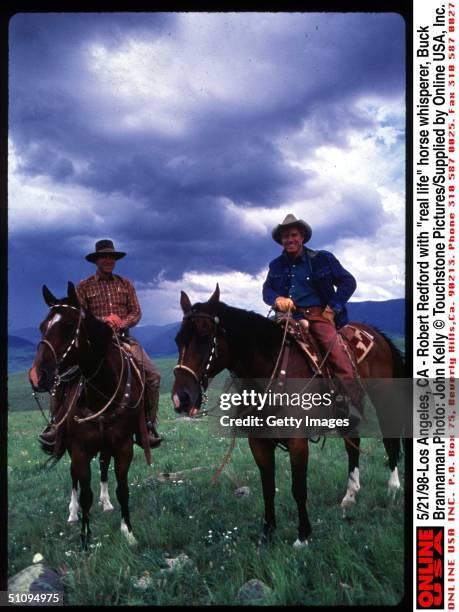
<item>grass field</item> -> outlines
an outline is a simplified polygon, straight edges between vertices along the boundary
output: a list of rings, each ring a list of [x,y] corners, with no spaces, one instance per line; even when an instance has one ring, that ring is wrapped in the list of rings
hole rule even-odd
[[[402,493],[392,500],[387,497],[388,470],[383,444],[370,439],[361,441],[363,448],[372,451],[361,458],[361,491],[356,505],[344,521],[339,504],[345,492],[347,473],[344,445],[340,440],[328,439],[323,450],[311,444],[308,485],[309,495],[308,508],[313,530],[308,549],[293,550],[297,523],[296,506],[290,492],[290,472],[288,455],[280,450],[276,452],[278,492],[276,498],[278,530],[274,543],[262,553],[257,553],[257,542],[262,523],[263,507],[260,479],[246,440],[238,439],[231,459],[215,487],[209,482],[228,448],[229,440],[209,435],[207,420],[183,421],[175,418],[168,395],[161,396],[161,433],[166,437],[160,449],[153,452],[153,467],[146,466],[141,450],[137,447],[130,472],[131,514],[137,546],[130,549],[120,532],[120,519],[112,468],[110,472],[110,493],[115,511],[104,515],[98,505],[98,463],[93,461],[93,474],[92,545],[87,555],[79,552],[79,526],[67,524],[70,491],[69,460],[66,456],[49,473],[40,469],[45,459],[36,442],[36,435],[44,424],[38,411],[26,411],[25,401],[30,397],[24,374],[10,377],[9,407],[9,574],[13,575],[31,563],[36,552],[43,555],[46,566],[63,571],[66,590],[66,605],[183,605],[234,604],[239,589],[248,579],[259,578],[272,589],[263,603],[269,605],[395,605],[403,598],[404,510]],[[193,563],[175,571],[163,572],[167,560],[184,552]],[[167,390],[172,360],[158,360]],[[161,482],[155,477],[161,472],[183,472],[175,481]],[[239,498],[233,494],[238,486],[250,486],[251,496]],[[150,578],[150,586],[143,591],[135,587],[136,581],[142,576]],[[404,473],[402,460],[400,467],[402,486]]]

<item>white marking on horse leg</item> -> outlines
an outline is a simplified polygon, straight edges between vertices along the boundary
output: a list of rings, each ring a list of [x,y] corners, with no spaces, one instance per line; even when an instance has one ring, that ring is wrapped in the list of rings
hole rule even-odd
[[[130,532],[123,518],[121,524],[121,531],[126,538],[130,546],[137,544],[137,542],[131,530]]]
[[[69,513],[68,523],[73,523],[78,522],[78,514],[79,506],[77,494],[77,490],[76,489],[72,489],[71,495],[71,499],[69,505],[69,509],[70,515]]]
[[[103,507],[103,511],[106,512],[113,511],[114,508],[109,497],[108,482],[101,481],[101,485],[99,503]]]
[[[302,541],[297,538],[293,545],[294,548],[296,549],[300,549],[304,548],[308,546],[308,540],[304,540]]]
[[[341,503],[341,507],[345,510],[345,509],[351,507],[355,503],[356,499],[356,494],[360,489],[359,472],[359,468],[356,467],[349,475],[346,493]]]
[[[391,473],[388,483],[388,492],[390,496],[391,494],[393,499],[394,498],[401,485],[400,484],[398,472],[398,468],[396,466],[393,471]]]

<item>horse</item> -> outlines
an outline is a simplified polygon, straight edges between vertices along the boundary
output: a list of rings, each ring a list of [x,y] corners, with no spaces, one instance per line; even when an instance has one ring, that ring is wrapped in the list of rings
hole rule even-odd
[[[66,400],[58,415],[63,439],[71,460],[72,488],[68,523],[78,522],[78,510],[81,509],[81,547],[86,551],[91,533],[89,515],[93,499],[90,462],[100,452],[101,485],[100,502],[105,512],[113,510],[108,491],[108,467],[113,456],[117,484],[116,493],[121,510],[121,531],[131,545],[136,543],[131,524],[129,506],[128,472],[133,456],[133,435],[140,430],[147,463],[150,464],[150,453],[142,427],[144,394],[142,377],[129,354],[129,348],[120,341],[109,325],[97,319],[80,305],[74,285],[69,281],[66,298],[58,299],[43,285],[43,297],[50,311],[40,325],[42,336],[28,377],[34,392],[49,392],[53,395],[65,386]],[[58,460],[65,454],[65,449],[54,458]],[[77,495],[78,483],[80,487],[79,501]]]
[[[187,413],[192,417],[196,415],[202,404],[204,394],[210,379],[226,368],[238,379],[268,379],[273,375],[279,360],[279,354],[284,332],[279,324],[259,314],[230,306],[220,301],[219,284],[208,302],[192,304],[187,294],[182,291],[180,302],[184,317],[176,339],[179,352],[179,360],[174,370],[175,380],[172,391],[173,406],[177,413]],[[298,515],[298,537],[293,545],[297,548],[307,546],[311,528],[306,507],[307,491],[308,437],[294,437],[275,440],[252,436],[249,431],[247,438],[251,451],[260,472],[264,502],[264,521],[260,542],[264,545],[272,539],[276,525],[274,500],[275,494],[275,449],[279,441],[289,450],[292,479],[292,493],[297,505]],[[385,335],[366,325],[354,323],[352,325],[371,332],[375,340],[374,346],[365,359],[357,366],[360,378],[386,379],[404,377],[404,363],[401,354],[392,342]],[[348,478],[347,489],[341,503],[343,512],[355,503],[356,495],[360,488],[359,471],[360,437],[348,438],[344,440],[348,458]],[[393,495],[400,487],[397,464],[400,450],[400,438],[382,438],[389,458],[390,476],[388,485]],[[288,376],[295,379],[312,378],[312,372],[296,343],[291,343],[288,364]],[[376,409],[380,422],[395,415],[383,393],[379,392],[370,397]]]

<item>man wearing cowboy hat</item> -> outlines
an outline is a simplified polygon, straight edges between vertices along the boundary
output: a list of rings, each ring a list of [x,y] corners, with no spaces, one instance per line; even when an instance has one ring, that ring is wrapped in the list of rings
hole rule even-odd
[[[346,304],[356,288],[356,280],[340,263],[332,253],[324,250],[315,251],[304,246],[310,239],[312,234],[311,228],[303,219],[298,219],[292,214],[288,214],[283,221],[272,230],[272,238],[284,248],[280,256],[270,262],[268,274],[263,286],[263,300],[277,312],[291,312],[294,319],[307,319],[311,332],[317,340],[324,354],[329,351],[328,360],[335,376],[341,380],[347,395],[355,407],[360,403],[360,386],[356,384],[354,369],[337,329],[348,322]],[[348,411],[352,413],[354,425],[360,418],[358,412],[348,404]]]
[[[123,336],[129,343],[131,352],[140,369],[145,374],[145,387],[146,413],[149,444],[151,448],[159,446],[162,440],[158,435],[155,427],[155,423],[159,399],[160,374],[138,341],[128,335],[128,329],[138,323],[141,317],[141,311],[134,286],[129,280],[121,276],[113,274],[116,261],[124,257],[127,253],[116,251],[112,241],[107,239],[96,242],[95,251],[85,256],[86,260],[97,265],[95,274],[79,282],[76,288],[77,294],[81,305],[99,319],[110,325],[116,333]],[[56,429],[51,427],[40,434],[40,440],[46,444],[53,445],[56,439]]]

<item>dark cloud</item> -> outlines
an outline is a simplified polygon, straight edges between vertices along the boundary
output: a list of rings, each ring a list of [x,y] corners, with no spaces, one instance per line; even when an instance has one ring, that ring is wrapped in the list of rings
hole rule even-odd
[[[187,128],[182,132],[163,132],[147,127],[135,130],[116,123],[125,111],[117,108],[118,101],[101,101],[94,79],[83,69],[83,58],[90,44],[100,44],[114,54],[126,41],[168,42],[183,34],[180,16],[171,13],[37,14],[15,15],[10,26],[10,137],[19,158],[17,176],[24,182],[41,176],[57,185],[68,185],[87,190],[91,211],[77,215],[77,225],[54,219],[49,225],[17,224],[11,229],[10,247],[12,316],[19,321],[27,316],[28,302],[47,278],[57,294],[69,278],[77,280],[91,271],[81,257],[99,237],[109,237],[130,247],[129,257],[122,263],[125,274],[145,283],[159,276],[176,281],[187,270],[213,272],[237,270],[256,274],[275,255],[276,247],[267,235],[249,233],[243,223],[229,222],[223,202],[231,201],[243,209],[273,208],[273,224],[279,221],[274,210],[292,201],[311,198],[316,188],[314,171],[289,164],[280,147],[289,141],[298,155],[304,147],[304,158],[320,144],[348,147],[348,131],[372,128],[372,119],[356,110],[355,101],[366,96],[390,100],[404,93],[404,23],[398,15],[340,14],[280,16],[277,29],[270,20],[264,42],[262,24],[251,48],[244,38],[247,52],[234,49],[234,78],[251,63],[258,66],[258,89],[228,103],[203,94],[182,118],[178,105],[177,122],[186,118]],[[365,194],[349,192],[342,196],[354,213],[333,229],[335,237],[354,237],[362,232],[368,236],[376,232],[386,216],[375,191]],[[242,22],[223,13],[228,35],[237,42]],[[331,242],[330,227],[314,233],[315,246]],[[41,211],[46,216],[50,200]],[[101,129],[107,120],[112,129]]]

